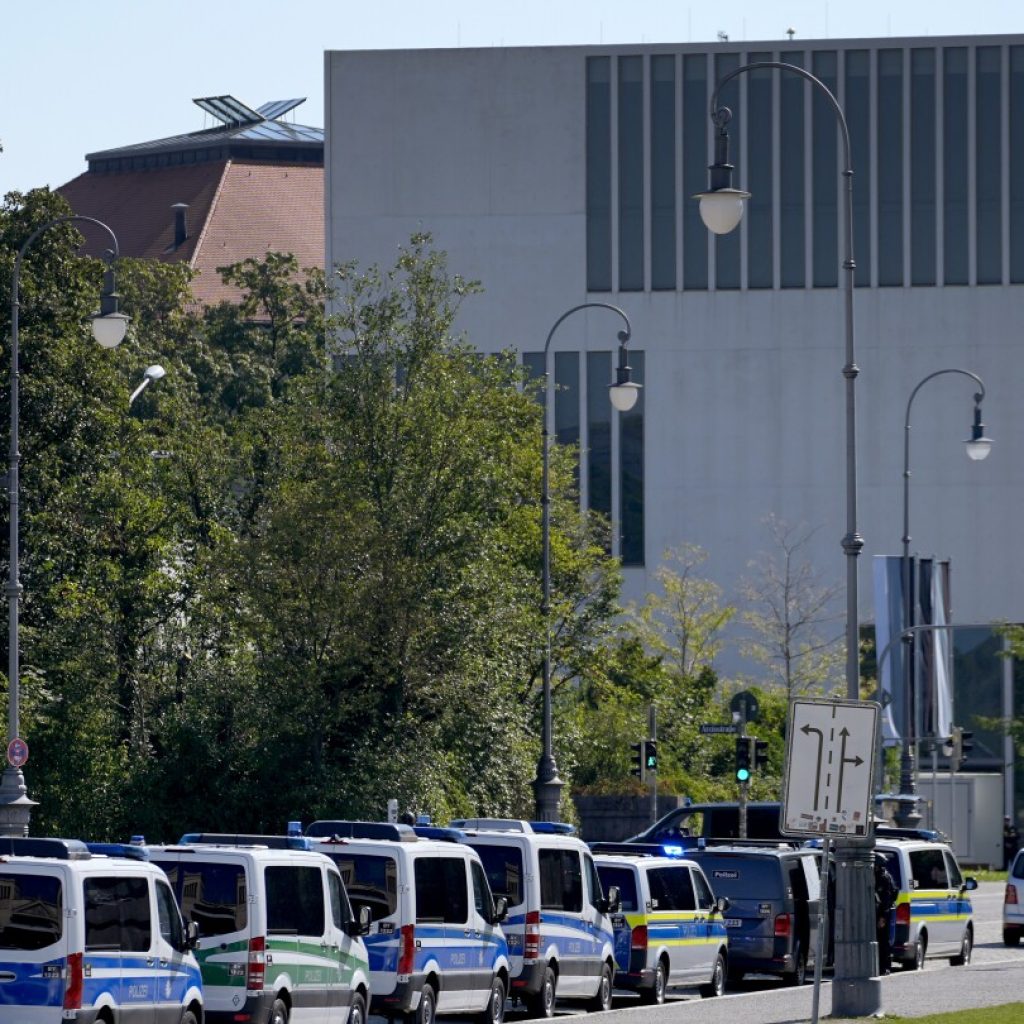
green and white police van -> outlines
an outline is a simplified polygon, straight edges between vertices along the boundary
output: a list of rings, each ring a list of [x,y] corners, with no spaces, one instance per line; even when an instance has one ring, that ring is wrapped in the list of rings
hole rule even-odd
[[[201,967],[207,1024],[365,1024],[371,991],[367,955],[362,936],[369,923],[353,915],[340,873],[328,858],[310,850],[302,838],[195,834],[185,836],[177,846],[147,846],[152,861],[166,872],[185,918],[199,928],[195,953]]]

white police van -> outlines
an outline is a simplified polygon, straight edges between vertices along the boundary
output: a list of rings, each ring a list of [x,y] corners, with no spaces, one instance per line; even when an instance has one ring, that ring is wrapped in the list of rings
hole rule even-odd
[[[549,1017],[554,1014],[556,998],[586,1001],[590,1009],[606,1010],[611,1008],[615,964],[612,913],[617,909],[618,894],[610,889],[606,898],[592,855],[585,844],[559,824],[505,819],[462,819],[451,824],[465,833],[465,842],[479,853],[493,891],[508,901],[508,917],[504,926],[509,945],[512,996],[526,1005],[531,1015]]]
[[[353,914],[340,874],[328,858],[311,850],[306,839],[278,836],[200,834],[187,834],[177,846],[147,846],[152,861],[165,871],[184,914],[198,929],[196,955],[201,969],[209,1024],[365,1024],[370,992],[367,952],[361,936],[368,922]]]
[[[186,929],[164,873],[135,849],[133,856],[95,855],[78,840],[22,838],[0,838],[0,1020],[7,1024],[56,1024],[63,1021],[91,1024],[98,1020],[127,1024],[145,1020],[163,1024],[204,1024],[204,1002],[199,966],[191,951],[194,936]]]
[[[450,833],[445,840],[420,837],[407,825],[332,820],[313,822],[305,832],[340,869],[354,906],[367,909],[373,921],[366,937],[373,995],[372,1011],[391,1018],[410,1015],[415,1024],[432,1024],[435,1015],[470,1014],[487,1024],[502,1024],[510,975],[508,947],[500,924],[506,913],[505,901],[494,899],[479,856]]]

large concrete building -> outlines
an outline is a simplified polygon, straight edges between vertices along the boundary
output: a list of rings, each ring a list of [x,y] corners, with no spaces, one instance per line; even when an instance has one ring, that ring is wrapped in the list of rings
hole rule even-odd
[[[669,547],[692,542],[708,552],[705,569],[734,601],[751,560],[771,546],[764,522],[769,514],[816,531],[806,550],[824,580],[842,585],[845,482],[842,153],[835,114],[823,94],[793,73],[765,70],[740,75],[725,88],[738,186],[753,193],[739,231],[718,238],[707,233],[691,196],[705,188],[712,151],[711,94],[719,78],[749,61],[783,61],[810,70],[836,95],[849,125],[852,149],[859,474],[860,620],[873,621],[872,555],[901,552],[904,418],[910,394],[921,379],[940,368],[967,368],[985,381],[984,418],[996,444],[987,462],[969,462],[960,442],[970,435],[974,383],[953,373],[930,382],[913,403],[911,550],[951,558],[953,620],[962,623],[1024,622],[1024,548],[1015,530],[1024,501],[1024,356],[1019,332],[1024,303],[1024,36],[328,53],[325,69],[327,261],[389,262],[414,229],[429,229],[456,272],[482,280],[486,293],[464,305],[460,325],[484,352],[514,347],[535,371],[547,332],[562,313],[581,302],[621,305],[633,322],[632,363],[645,389],[633,414],[612,416],[606,397],[619,321],[601,308],[574,315],[558,329],[546,368],[560,388],[551,414],[559,439],[581,443],[581,501],[610,515],[630,597],[642,597]],[[1001,713],[999,641],[979,630],[956,634],[960,665],[989,676],[993,714]],[[980,746],[989,766],[1001,765],[1008,748],[994,735]],[[741,663],[727,654],[722,666],[738,672]]]

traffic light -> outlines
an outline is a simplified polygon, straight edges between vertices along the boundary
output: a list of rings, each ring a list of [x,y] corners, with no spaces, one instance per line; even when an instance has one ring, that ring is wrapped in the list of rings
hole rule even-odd
[[[974,745],[973,736],[973,731],[960,729],[960,752],[959,765],[964,764],[968,758],[968,756]]]
[[[736,739],[735,763],[735,776],[737,781],[743,783],[749,781],[751,773],[751,738],[743,736]]]
[[[646,772],[657,772],[657,742],[654,740],[646,740],[644,744],[644,766]]]
[[[631,774],[643,780],[645,774],[644,769],[645,764],[644,757],[644,742],[631,743],[632,759],[632,763]]]
[[[767,740],[755,739],[754,767],[755,771],[766,767],[768,763],[768,744]]]

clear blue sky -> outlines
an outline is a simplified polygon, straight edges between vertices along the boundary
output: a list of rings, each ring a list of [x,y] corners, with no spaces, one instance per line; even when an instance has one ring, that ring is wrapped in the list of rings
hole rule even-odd
[[[294,115],[300,123],[323,126],[323,52],[328,49],[361,49],[713,41],[721,30],[735,42],[782,39],[791,27],[799,39],[1024,32],[1024,0],[742,0],[732,3],[667,0],[517,0],[499,5],[488,0],[375,0],[358,4],[347,0],[85,0],[5,0],[0,45],[0,194],[44,185],[59,186],[85,170],[85,153],[155,139],[205,127],[204,114],[191,103],[192,97],[231,94],[253,107],[271,99],[309,97]]]

